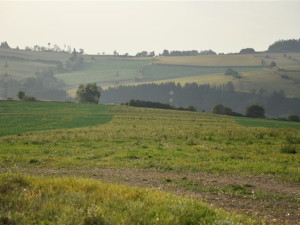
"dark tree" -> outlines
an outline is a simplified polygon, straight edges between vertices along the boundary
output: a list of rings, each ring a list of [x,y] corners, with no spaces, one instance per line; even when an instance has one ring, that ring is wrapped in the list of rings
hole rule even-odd
[[[269,65],[269,68],[277,67],[275,66],[277,65],[276,62],[272,61]]]
[[[6,41],[5,42],[1,42],[0,48],[9,49],[10,49],[10,47]]]
[[[255,52],[256,51],[252,48],[244,48],[246,49],[241,49],[239,53],[242,54],[254,54]]]
[[[216,55],[216,52],[215,52],[211,50],[204,50],[199,53],[201,55]]]
[[[170,55],[168,50],[163,50],[162,56],[169,56]]]
[[[114,49],[113,55],[115,56],[119,56],[119,53],[115,50]]]
[[[147,57],[148,56],[148,52],[146,51],[141,51],[143,52],[138,52],[136,55],[136,57]]]
[[[265,110],[262,106],[254,104],[254,105],[249,106],[246,110],[246,114],[244,114],[248,117],[255,118],[264,118],[265,116]]]
[[[78,102],[83,103],[91,103],[98,104],[100,96],[100,90],[97,86],[96,83],[89,83],[85,85],[81,84],[79,86],[76,93],[76,98]]]
[[[289,115],[288,118],[289,121],[298,122],[300,122],[300,117],[297,115]]]
[[[232,111],[230,108],[226,107],[221,104],[216,104],[218,105],[214,105],[211,111],[212,113],[216,114],[231,115]]]
[[[26,96],[24,91],[20,91],[17,93],[17,97],[21,100],[24,99],[25,95]]]

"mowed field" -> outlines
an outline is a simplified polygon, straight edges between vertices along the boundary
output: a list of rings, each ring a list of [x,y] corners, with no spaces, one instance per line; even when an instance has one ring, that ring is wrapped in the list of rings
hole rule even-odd
[[[75,221],[79,223],[90,224],[100,221],[104,224],[168,224],[213,224],[260,224],[264,221],[282,224],[289,220],[290,224],[299,224],[300,192],[300,132],[298,123],[282,122],[280,129],[276,124],[267,125],[265,120],[249,120],[245,118],[238,122],[232,117],[202,113],[136,108],[121,106],[106,106],[48,102],[44,103],[1,102],[1,114],[13,114],[10,124],[0,129],[3,135],[0,139],[0,187],[1,221],[10,221],[18,224],[45,223],[65,224],[65,221]],[[86,127],[71,128],[66,125],[58,126],[56,130],[48,130],[47,121],[29,118],[25,119],[36,125],[37,130],[23,133],[16,130],[5,133],[5,129],[10,130],[20,124],[18,117],[44,111],[58,115],[56,118],[57,124],[64,124],[65,117],[70,113],[77,114],[77,121],[86,114],[98,116],[105,114],[111,115],[110,119],[96,121],[92,124],[86,121]],[[285,153],[282,149],[288,147],[296,150],[294,154]],[[252,123],[255,127],[248,127],[247,123]],[[43,131],[38,131],[41,125]]]

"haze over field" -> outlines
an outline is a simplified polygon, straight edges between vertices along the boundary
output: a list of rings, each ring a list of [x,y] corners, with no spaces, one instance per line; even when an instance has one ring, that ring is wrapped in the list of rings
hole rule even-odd
[[[62,47],[66,44],[76,48],[84,48],[86,53],[95,54],[104,52],[112,54],[115,49],[121,54],[128,53],[133,54],[142,50],[160,52],[164,49],[177,50],[188,50],[195,49],[199,50],[212,49],[217,52],[238,52],[241,48],[252,47],[258,51],[266,50],[269,44],[281,39],[288,39],[300,37],[299,23],[300,19],[300,5],[299,1],[196,1],[180,1],[176,2],[168,1],[93,1],[89,2],[81,1],[66,1],[62,2],[54,1],[36,1],[30,2],[20,1],[14,2],[0,1],[0,16],[1,40],[8,40],[12,47],[18,46],[22,49],[26,46],[56,44]]]
[[[300,1],[229,1],[225,0],[207,1],[62,1],[0,1],[0,224],[83,224],[128,225],[237,224],[300,224],[300,5]]]

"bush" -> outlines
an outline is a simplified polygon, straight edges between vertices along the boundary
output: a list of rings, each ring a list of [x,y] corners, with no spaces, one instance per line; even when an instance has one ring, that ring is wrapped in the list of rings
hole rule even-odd
[[[232,111],[232,109],[228,107],[226,107],[221,104],[216,104],[218,105],[214,105],[211,111],[212,113],[217,114],[228,115],[233,116],[237,116],[242,117],[243,115],[239,113]]]
[[[300,117],[296,115],[289,115],[288,118],[289,121],[298,122],[300,122]]]
[[[36,101],[36,98],[32,96],[24,96],[22,100],[24,101],[28,101],[31,102]]]
[[[245,115],[247,116],[245,117],[258,118],[264,118],[265,116],[265,110],[262,106],[258,105],[254,105],[256,104],[252,105],[248,107],[247,107]]]
[[[272,61],[269,65],[269,68],[277,67],[275,66],[277,65],[276,62]]]

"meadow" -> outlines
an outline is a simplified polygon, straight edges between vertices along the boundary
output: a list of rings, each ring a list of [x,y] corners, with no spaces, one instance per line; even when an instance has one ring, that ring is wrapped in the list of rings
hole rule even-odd
[[[73,128],[58,126],[56,130],[49,130],[21,133],[17,130],[8,132],[5,136],[0,137],[0,169],[3,188],[0,184],[0,190],[8,190],[13,193],[0,191],[2,204],[8,200],[10,209],[2,211],[2,218],[12,218],[23,223],[51,220],[48,223],[65,223],[60,221],[72,220],[85,221],[94,220],[90,215],[111,224],[115,223],[114,217],[122,224],[154,223],[155,218],[161,218],[155,224],[194,224],[199,220],[207,224],[219,224],[254,223],[263,220],[282,223],[288,221],[295,225],[299,220],[300,188],[300,130],[292,128],[294,123],[285,123],[286,128],[271,128],[262,123],[256,122],[255,127],[248,127],[244,124],[232,117],[203,113],[137,108],[122,106],[111,107],[49,102],[43,103],[1,102],[1,113],[14,113],[14,119],[26,113],[48,112],[58,114],[57,121],[63,123],[66,115],[78,113],[78,119],[86,114],[98,116],[101,120],[91,124],[86,121],[85,127]],[[103,180],[104,182],[151,188],[186,196],[185,200],[166,193],[113,185],[90,180],[91,178]],[[114,115],[111,120],[101,121],[102,113]],[[31,120],[38,130],[44,121]],[[292,154],[281,150],[287,146],[297,151]],[[6,126],[1,130],[10,130],[19,123],[12,123]],[[227,214],[218,208],[244,215],[240,216]],[[214,207],[210,208],[197,199],[201,199]],[[34,209],[41,207],[40,213],[35,213]],[[89,179],[77,179],[82,176]],[[100,190],[107,190],[102,195]],[[54,215],[50,219],[46,215]],[[85,124],[84,119],[80,126]],[[251,223],[249,216],[253,219]]]

